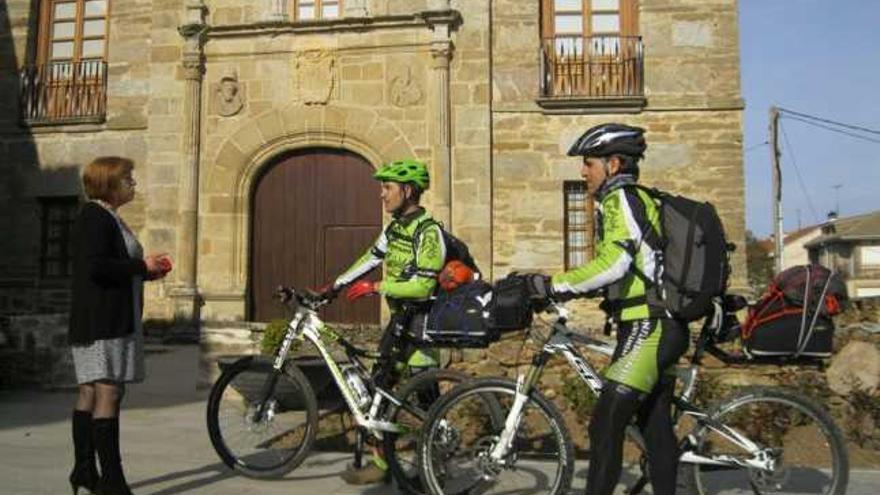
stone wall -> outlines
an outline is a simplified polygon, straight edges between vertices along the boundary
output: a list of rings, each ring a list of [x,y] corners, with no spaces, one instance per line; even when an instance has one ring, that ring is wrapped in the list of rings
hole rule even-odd
[[[569,146],[586,129],[601,122],[618,121],[646,128],[649,147],[642,165],[642,183],[714,203],[723,219],[728,237],[739,248],[733,256],[733,287],[746,287],[744,181],[742,155],[742,102],[740,93],[737,18],[735,1],[684,2],[676,0],[646,0],[640,3],[640,31],[645,45],[645,108],[634,115],[622,107],[617,115],[606,109],[596,116],[590,106],[574,107],[550,113],[536,104],[540,69],[537,42],[540,38],[540,2],[499,1],[493,7],[492,137],[493,185],[493,264],[495,277],[513,270],[538,270],[552,273],[564,268],[563,184],[564,180],[579,180],[580,161],[564,156]]]
[[[0,314],[62,311],[66,309],[69,281],[42,279],[39,273],[41,225],[39,197],[81,196],[80,174],[83,166],[99,155],[122,155],[136,162],[135,176],[138,182],[138,194],[133,202],[122,209],[121,214],[137,234],[148,252],[158,250],[174,252],[174,246],[152,225],[166,220],[173,225],[176,221],[165,212],[153,214],[157,206],[169,204],[161,185],[176,181],[167,177],[169,170],[153,168],[153,158],[162,156],[160,139],[152,139],[148,130],[152,113],[156,91],[166,95],[167,89],[152,83],[153,75],[167,67],[150,62],[153,55],[161,62],[162,54],[154,50],[163,43],[181,43],[176,31],[178,10],[182,9],[183,0],[135,0],[114,3],[109,15],[107,113],[105,123],[27,127],[20,126],[17,100],[19,69],[25,65],[35,63],[37,12],[30,8],[38,3],[27,0],[11,0],[2,6],[13,27],[10,39],[4,29],[0,38],[0,83],[4,89],[0,105],[0,164],[4,175],[0,185],[0,230],[13,234],[0,238],[0,249],[4,254],[0,262]],[[148,290],[149,301],[161,301],[165,291],[163,284],[150,284]],[[160,126],[181,120],[176,117],[156,124]],[[150,303],[147,311],[155,311],[159,305]],[[175,39],[169,42],[168,29]],[[168,28],[164,32],[154,26]]]
[[[7,316],[0,319],[0,388],[28,386],[39,386],[47,388],[63,388],[77,386],[71,355],[67,343],[68,314],[62,313],[18,316]]]
[[[403,156],[426,160],[432,167],[433,185],[423,199],[427,208],[473,244],[478,259],[489,266],[490,251],[489,230],[488,103],[484,26],[477,23],[451,35],[455,47],[460,36],[468,48],[460,58],[453,48],[453,65],[446,74],[450,40],[442,33],[453,20],[432,20],[433,31],[411,10],[375,19],[387,28],[374,30],[344,20],[331,30],[285,27],[275,30],[257,25],[235,25],[236,19],[247,19],[248,12],[238,2],[211,1],[213,29],[205,48],[206,68],[202,99],[205,115],[201,166],[200,223],[213,226],[199,233],[199,265],[212,267],[199,272],[199,286],[205,298],[203,317],[209,321],[229,321],[245,319],[245,291],[248,281],[250,195],[261,171],[289,151],[306,148],[342,148],[358,153],[374,166]],[[220,82],[225,79],[237,81],[239,102],[233,112],[221,107]],[[475,19],[486,20],[485,3],[467,4]],[[450,172],[448,156],[452,155],[455,166]],[[456,136],[470,136],[460,143]]]

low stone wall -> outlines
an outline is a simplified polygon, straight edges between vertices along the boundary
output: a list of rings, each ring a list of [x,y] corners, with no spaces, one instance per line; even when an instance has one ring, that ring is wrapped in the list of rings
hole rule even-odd
[[[696,402],[706,406],[744,386],[757,385],[791,387],[812,398],[830,410],[841,428],[851,441],[849,446],[853,464],[862,466],[880,465],[880,423],[871,420],[869,411],[854,405],[853,397],[834,392],[830,387],[826,367],[760,364],[728,365],[707,354],[701,366]],[[442,364],[477,377],[505,377],[514,379],[529,366],[532,356],[540,350],[538,345],[549,330],[547,323],[537,322],[527,339],[523,331],[505,334],[502,339],[485,349],[444,349],[441,355]],[[540,391],[556,405],[564,417],[577,449],[582,453],[589,449],[587,429],[595,398],[563,358],[557,357],[548,362],[539,384]],[[259,353],[263,325],[249,323],[210,326],[203,329],[201,338],[202,352],[200,387],[208,388],[220,373],[216,362],[223,357]],[[344,417],[322,420],[319,437],[325,440],[320,444],[321,448],[344,449],[350,447],[352,422]],[[348,340],[367,349],[375,348],[381,329],[377,327],[357,327],[338,331]],[[853,340],[865,341],[880,350],[880,335],[871,335],[859,330],[853,331],[839,330],[835,343],[836,351]],[[594,367],[601,370],[608,362],[608,357],[582,349],[583,354]],[[858,422],[868,441],[857,441],[853,435],[854,421]],[[304,346],[295,353],[300,356],[317,354],[311,346]],[[589,324],[587,332],[598,338],[602,334],[596,324]],[[687,354],[679,365],[686,366],[691,354]],[[876,390],[872,395],[876,403],[879,397]],[[628,448],[628,455],[636,453]]]
[[[220,374],[220,369],[217,362],[225,357],[258,354],[260,348],[259,344],[262,337],[263,324],[251,322],[230,322],[226,323],[204,323],[201,329],[199,343],[201,351],[197,384],[197,389],[209,389]]]
[[[0,388],[10,388],[39,386],[45,388],[64,388],[77,386],[72,360],[67,343],[68,317],[67,313],[52,313],[2,317],[0,325]]]

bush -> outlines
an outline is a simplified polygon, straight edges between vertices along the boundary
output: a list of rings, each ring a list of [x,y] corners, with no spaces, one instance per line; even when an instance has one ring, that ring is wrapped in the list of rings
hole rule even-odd
[[[862,386],[856,378],[851,391],[845,398],[850,408],[844,422],[847,437],[863,448],[880,449],[880,393],[870,391]]]
[[[287,328],[289,324],[289,320],[285,319],[274,319],[267,324],[264,330],[260,346],[261,353],[265,355],[273,355],[280,346],[286,334]]]
[[[562,390],[562,394],[571,408],[575,413],[579,421],[586,423],[591,417],[597,398],[577,374],[566,377],[563,381]]]

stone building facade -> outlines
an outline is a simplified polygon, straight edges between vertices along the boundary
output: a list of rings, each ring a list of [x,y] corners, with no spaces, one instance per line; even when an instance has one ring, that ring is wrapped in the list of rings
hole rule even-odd
[[[564,181],[579,180],[579,161],[564,156],[569,144],[587,127],[609,120],[646,127],[649,149],[642,166],[644,183],[714,202],[721,213],[731,241],[744,246],[744,192],[737,12],[735,0],[611,0],[620,18],[629,9],[632,49],[616,43],[602,64],[623,56],[636,59],[638,75],[623,76],[635,85],[621,92],[563,94],[551,79],[545,32],[554,15],[554,2],[537,0],[350,0],[317,2],[262,0],[73,0],[84,9],[106,6],[104,107],[101,115],[53,122],[52,108],[34,118],[23,95],[38,88],[24,68],[40,63],[43,5],[57,2],[10,0],[1,8],[0,28],[0,136],[2,257],[0,261],[0,313],[55,312],[67,302],[64,272],[47,277],[47,223],[51,223],[52,198],[81,195],[78,179],[82,167],[97,155],[118,154],[135,159],[139,195],[122,213],[149,251],[169,251],[177,262],[171,279],[148,285],[147,316],[158,319],[195,319],[230,341],[249,335],[253,311],[254,203],[263,176],[287,157],[344,150],[373,168],[398,157],[416,157],[430,163],[433,181],[425,205],[470,247],[480,266],[494,279],[514,270],[558,271],[567,263]],[[734,254],[735,284],[745,281],[744,248]],[[308,4],[328,15],[321,19],[301,19]],[[582,10],[584,25],[603,12]],[[580,58],[592,38],[583,37]]]

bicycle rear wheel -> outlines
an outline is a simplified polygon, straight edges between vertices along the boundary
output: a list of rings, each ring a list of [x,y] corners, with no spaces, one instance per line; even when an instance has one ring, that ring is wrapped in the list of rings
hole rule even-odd
[[[730,495],[754,493],[844,495],[848,480],[848,458],[842,435],[828,413],[820,406],[808,398],[792,392],[773,388],[755,387],[746,389],[727,399],[712,409],[710,417],[736,431],[758,445],[775,461],[772,469],[694,464],[692,470],[695,491],[701,495]],[[754,458],[740,446],[715,430],[703,426],[696,435],[696,454],[708,457],[728,456],[741,461]]]
[[[317,431],[317,405],[314,393],[306,377],[291,361],[287,363],[273,388],[266,394],[265,387],[274,370],[270,361],[256,357],[245,357],[229,366],[213,386],[208,400],[207,423],[211,442],[219,456],[226,465],[245,476],[256,478],[277,478],[296,468],[309,452]],[[258,418],[258,409],[263,405],[265,412]]]
[[[488,455],[498,442],[505,423],[492,418],[496,414],[486,409],[490,407],[500,407],[501,417],[506,419],[515,398],[516,383],[503,379],[480,379],[457,387],[440,399],[429,411],[418,450],[420,470],[424,486],[433,495],[472,494],[561,494],[567,492],[573,475],[573,448],[569,433],[561,416],[552,404],[535,390],[525,403],[512,447],[506,457],[497,462]]]

